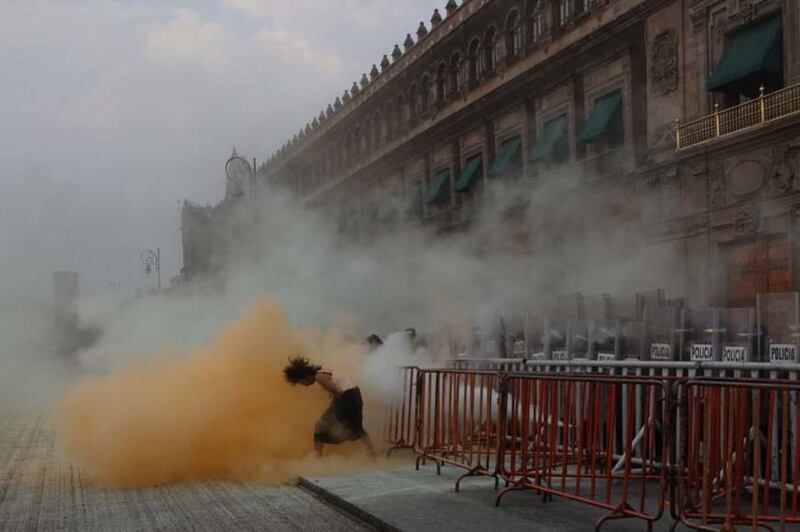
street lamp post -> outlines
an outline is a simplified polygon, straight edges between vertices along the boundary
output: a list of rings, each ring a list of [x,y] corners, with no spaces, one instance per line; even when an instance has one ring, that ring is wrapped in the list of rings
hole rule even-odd
[[[145,272],[148,276],[154,269],[157,276],[157,288],[160,293],[161,287],[161,276],[160,253],[160,248],[156,248],[155,251],[149,249],[141,252],[140,258],[145,267]]]

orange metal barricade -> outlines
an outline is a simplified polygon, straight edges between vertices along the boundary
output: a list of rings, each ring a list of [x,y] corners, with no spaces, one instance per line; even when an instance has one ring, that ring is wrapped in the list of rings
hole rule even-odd
[[[693,529],[728,532],[740,527],[800,531],[800,414],[800,383],[792,381],[741,379],[687,379],[539,373],[504,374],[488,371],[404,369],[404,399],[396,408],[388,426],[390,440],[399,447],[414,446],[418,469],[421,460],[454,465],[467,470],[456,482],[456,492],[463,478],[481,475],[505,480],[507,486],[495,498],[497,505],[509,491],[531,489],[550,497],[559,496],[610,511],[597,522],[597,529],[611,519],[633,518],[645,521],[648,531],[664,514],[668,493],[674,528],[681,523]]]
[[[497,448],[499,432],[498,392],[501,379],[496,372],[448,370],[419,370],[418,393],[419,418],[416,449],[418,469],[421,460],[432,459],[435,463],[439,472],[442,464],[452,464],[468,471],[456,481],[455,490],[459,491],[461,480],[471,476],[493,476],[497,487]]]
[[[645,520],[649,530],[664,512],[668,474],[666,465],[670,411],[667,401],[668,389],[662,381],[653,379],[578,375],[520,374],[507,376],[504,381],[506,391],[502,413],[503,433],[498,472],[508,486],[496,496],[496,505],[510,490],[533,489],[549,498],[555,495],[609,510],[610,514],[598,521],[597,528],[610,519],[635,518]]]
[[[738,525],[752,529],[761,528],[771,530],[776,525],[782,530],[800,530],[800,448],[797,444],[797,436],[800,432],[800,419],[797,412],[800,384],[795,381],[776,381],[735,379],[692,380],[680,386],[681,439],[678,443],[680,452],[673,516],[676,524],[680,522],[693,529],[732,531]]]
[[[390,446],[386,456],[390,456],[393,451],[404,449],[413,449],[415,446],[417,430],[417,383],[419,367],[404,367],[399,369],[402,382],[402,395],[395,404],[389,406],[385,426],[385,440]]]

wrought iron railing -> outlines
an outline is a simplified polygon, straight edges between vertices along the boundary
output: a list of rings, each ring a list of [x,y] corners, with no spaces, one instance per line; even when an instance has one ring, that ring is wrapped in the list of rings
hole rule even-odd
[[[722,110],[717,105],[714,113],[696,120],[682,124],[678,124],[675,131],[676,149],[681,150],[711,141],[724,136],[739,132],[794,114],[800,113],[800,83],[768,94],[761,88],[759,97],[736,106]]]

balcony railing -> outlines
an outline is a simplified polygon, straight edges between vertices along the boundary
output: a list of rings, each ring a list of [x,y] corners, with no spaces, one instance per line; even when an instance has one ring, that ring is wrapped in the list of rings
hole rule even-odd
[[[676,149],[681,150],[696,146],[729,135],[762,125],[781,118],[795,114],[800,113],[800,83],[766,95],[762,86],[760,97],[731,108],[720,110],[718,106],[713,114],[704,117],[684,124],[679,124],[676,128]]]

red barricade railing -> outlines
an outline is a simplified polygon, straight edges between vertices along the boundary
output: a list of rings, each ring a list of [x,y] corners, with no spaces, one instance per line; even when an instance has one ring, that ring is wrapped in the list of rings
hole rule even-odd
[[[418,412],[417,401],[417,383],[419,367],[404,367],[399,369],[402,382],[402,394],[396,403],[389,406],[385,428],[385,440],[390,446],[386,456],[390,456],[393,451],[403,449],[411,449],[415,447],[417,431],[417,416]]]
[[[456,492],[463,478],[481,475],[503,479],[507,486],[495,498],[497,505],[510,490],[533,489],[548,497],[559,496],[610,511],[598,521],[597,528],[610,519],[633,518],[644,520],[648,530],[663,516],[668,493],[674,526],[681,523],[697,530],[732,531],[739,527],[800,531],[800,414],[800,383],[793,381],[741,379],[691,379],[612,376],[580,373],[529,373],[507,374],[489,371],[402,369],[403,398],[390,410],[386,438],[394,448],[413,448],[418,461],[430,459],[438,466],[450,464],[467,470],[456,482]]]
[[[471,476],[493,476],[497,485],[497,458],[499,429],[498,392],[501,379],[497,373],[491,372],[449,370],[420,370],[418,382],[418,396],[419,416],[416,451],[418,455],[417,469],[421,460],[428,459],[435,461],[438,471],[442,463],[454,465],[468,470],[457,480],[455,488],[458,492],[461,480]]]
[[[510,375],[505,378],[507,393],[503,414],[503,441],[498,473],[508,486],[496,496],[498,506],[505,493],[516,490],[533,489],[550,497],[555,495],[609,510],[610,514],[599,521],[598,528],[609,519],[638,518],[646,521],[649,527],[662,516],[665,505],[669,408],[665,406],[668,390],[665,384],[655,379],[569,375]]]
[[[798,530],[800,523],[800,448],[797,443],[800,426],[798,411],[800,383],[789,381],[716,379],[690,381],[679,387],[681,437],[677,443],[680,454],[673,516],[689,527],[700,530],[735,530],[736,525],[772,530],[770,525],[779,524],[781,530]]]

